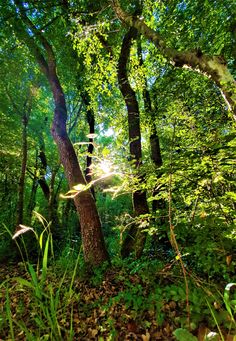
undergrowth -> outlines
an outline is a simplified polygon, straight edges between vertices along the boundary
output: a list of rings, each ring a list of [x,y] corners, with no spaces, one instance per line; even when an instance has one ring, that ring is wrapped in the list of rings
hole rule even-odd
[[[166,258],[162,250],[162,258],[152,257],[146,251],[143,257],[138,260],[132,257],[125,259],[121,259],[118,253],[112,258],[112,262],[96,268],[88,268],[84,262],[81,248],[76,247],[72,244],[66,245],[60,257],[54,258],[52,237],[49,224],[39,215],[43,228],[40,234],[36,234],[32,229],[24,226],[12,238],[22,238],[25,232],[33,232],[39,246],[38,260],[33,264],[26,259],[8,269],[1,267],[6,279],[0,284],[0,338],[4,340],[129,340],[135,339],[142,340],[178,340],[182,341],[199,340],[209,340],[212,334],[216,340],[231,340],[236,333],[236,324],[235,320],[236,308],[236,280],[230,268],[226,276],[222,276],[218,282],[211,280],[203,272],[201,276],[197,271],[197,266],[190,268],[187,254],[182,257],[186,271],[189,289],[190,324],[188,320],[188,310],[186,304],[186,294],[182,271],[179,262],[179,258],[174,256],[173,252],[166,250]],[[227,272],[227,264],[224,271]],[[224,282],[227,277],[228,282]]]

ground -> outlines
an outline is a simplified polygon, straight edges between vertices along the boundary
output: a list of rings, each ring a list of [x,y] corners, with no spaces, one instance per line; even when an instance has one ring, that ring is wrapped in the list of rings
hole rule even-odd
[[[190,323],[188,327],[188,316],[185,299],[183,290],[180,284],[181,273],[177,274],[172,271],[171,267],[159,270],[150,278],[141,273],[127,273],[124,269],[110,266],[104,271],[96,271],[91,274],[79,271],[68,273],[56,268],[48,268],[46,280],[42,279],[42,272],[38,277],[34,269],[27,273],[23,263],[1,266],[0,279],[0,298],[1,302],[0,309],[0,340],[100,340],[140,340],[144,341],[155,340],[176,340],[173,332],[179,327],[190,328],[192,334],[197,336],[197,340],[204,340],[204,336],[214,328],[207,325],[208,315],[204,320],[204,310],[198,314],[194,311],[193,302],[190,302]],[[233,340],[232,330],[223,332],[227,341]],[[220,306],[214,309],[222,310]]]

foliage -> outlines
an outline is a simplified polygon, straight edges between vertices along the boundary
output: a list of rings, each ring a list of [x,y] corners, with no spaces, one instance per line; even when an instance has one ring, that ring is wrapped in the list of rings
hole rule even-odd
[[[180,328],[181,329],[176,329],[174,332],[174,334],[176,337],[178,341],[188,341],[186,340],[193,341],[197,341],[197,338],[191,334],[188,330]]]
[[[127,112],[118,86],[117,67],[123,38],[128,29],[114,10],[115,1],[43,1],[5,1],[0,4],[0,99],[0,205],[0,244],[1,280],[0,337],[5,339],[48,340],[76,339],[123,340],[137,336],[141,340],[160,339],[195,340],[197,334],[203,334],[206,339],[231,336],[235,333],[235,268],[236,264],[235,227],[236,198],[235,191],[235,150],[236,146],[235,111],[229,109],[222,95],[224,84],[215,81],[216,74],[199,73],[201,61],[217,57],[233,78],[236,74],[236,57],[235,2],[231,0],[205,1],[166,1],[119,1],[121,8],[129,14],[135,14],[161,37],[159,49],[146,39],[144,31],[132,45],[127,74],[139,106],[142,138],[142,159],[137,173],[129,153],[129,128]],[[24,29],[40,51],[48,42],[53,48],[59,81],[65,95],[67,114],[67,130],[83,172],[86,170],[88,157],[92,157],[91,175],[93,180],[88,184],[75,183],[69,188],[50,129],[53,119],[54,103],[50,88],[25,40]],[[72,199],[90,188],[94,189],[95,200],[111,261],[97,268],[88,268],[83,259],[83,249],[80,225]],[[24,191],[24,221],[16,227],[19,185],[22,153],[22,122],[29,92],[32,98],[32,109],[28,118],[27,139],[28,144]],[[135,259],[133,253],[126,260],[120,257],[121,245],[133,225],[148,235],[142,258]],[[133,212],[132,194],[139,191],[146,192],[150,213],[136,217]],[[180,54],[195,53],[199,63],[195,71],[174,61],[174,48]],[[150,151],[150,138],[155,130],[160,143],[161,165],[155,164]],[[29,20],[33,23],[42,40],[22,19],[19,9],[20,2]],[[89,135],[88,112],[92,112],[95,120],[94,133]],[[189,290],[186,294],[180,263],[185,267]],[[178,253],[171,237],[171,230],[174,234],[179,251]],[[190,320],[188,324],[186,300],[190,306]],[[163,52],[163,45],[173,55],[173,59]],[[93,155],[88,152],[90,142],[94,147]],[[150,108],[144,103],[149,94]],[[233,85],[229,92],[235,97]],[[89,100],[85,103],[85,93]]]

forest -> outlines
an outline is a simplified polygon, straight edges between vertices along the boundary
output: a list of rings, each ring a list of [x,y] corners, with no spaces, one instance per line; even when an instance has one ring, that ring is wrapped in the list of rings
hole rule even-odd
[[[1,0],[0,5],[0,281],[0,340],[59,341],[85,340],[112,341],[136,340],[147,341],[163,340],[192,341],[236,341],[236,129],[236,2],[232,0],[30,0]]]

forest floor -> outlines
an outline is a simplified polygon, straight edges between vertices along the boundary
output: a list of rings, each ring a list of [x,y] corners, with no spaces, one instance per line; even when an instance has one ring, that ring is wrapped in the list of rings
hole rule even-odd
[[[176,340],[173,332],[180,327],[192,330],[190,336],[179,340],[205,340],[205,335],[214,330],[218,332],[216,327],[209,326],[208,321],[210,313],[204,316],[205,312],[200,303],[201,299],[195,294],[196,298],[199,302],[199,310],[194,308],[194,303],[190,301],[190,326],[188,320],[183,282],[180,275],[174,275],[170,268],[166,267],[149,278],[144,275],[128,273],[122,269],[111,267],[102,273],[98,272],[88,279],[84,276],[70,276],[49,268],[46,280],[42,283],[39,277],[34,279],[34,274],[25,271],[23,263],[1,266],[0,277],[0,340],[100,340],[140,340],[144,341],[155,340]],[[223,329],[224,339],[228,341],[233,341],[234,337],[231,331]],[[225,309],[212,304],[220,311]],[[222,340],[219,336],[213,340]],[[200,280],[197,285],[201,286]]]

